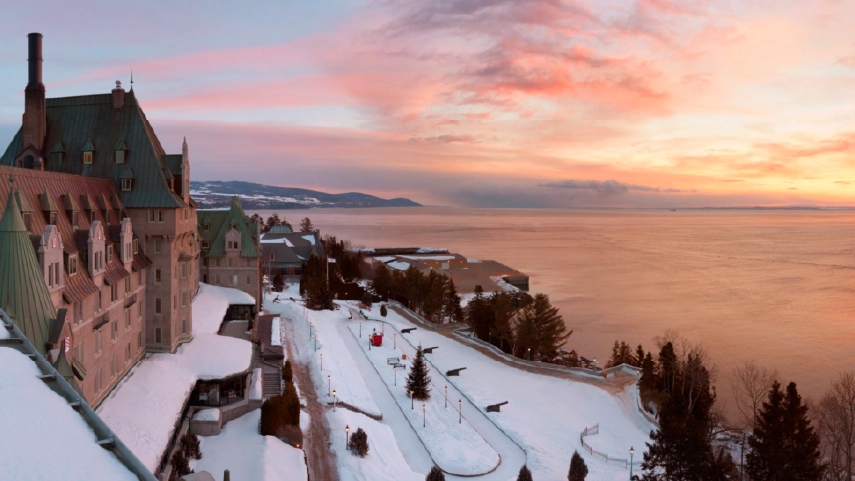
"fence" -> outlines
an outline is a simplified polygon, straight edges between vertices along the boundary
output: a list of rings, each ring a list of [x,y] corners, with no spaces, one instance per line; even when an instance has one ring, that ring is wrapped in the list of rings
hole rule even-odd
[[[585,437],[598,434],[599,432],[599,424],[595,424],[594,426],[585,428],[582,432],[580,436],[581,443],[583,447],[589,454],[610,464],[621,465],[628,469],[630,465],[630,458],[625,458],[611,457],[606,453],[598,451],[585,441]],[[640,467],[642,462],[633,460],[631,465]]]

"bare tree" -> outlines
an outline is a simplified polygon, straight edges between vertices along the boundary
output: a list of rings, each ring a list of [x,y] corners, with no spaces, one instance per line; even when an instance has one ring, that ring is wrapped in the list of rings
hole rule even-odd
[[[776,370],[770,370],[765,367],[758,366],[754,360],[744,362],[732,370],[731,387],[736,406],[742,416],[742,423],[744,428],[753,430],[756,425],[757,412],[766,398],[773,382],[779,378]]]
[[[839,377],[835,380],[816,406],[819,431],[822,440],[824,455],[828,463],[825,480],[834,481],[851,481],[855,472],[855,372],[850,371],[841,373]]]

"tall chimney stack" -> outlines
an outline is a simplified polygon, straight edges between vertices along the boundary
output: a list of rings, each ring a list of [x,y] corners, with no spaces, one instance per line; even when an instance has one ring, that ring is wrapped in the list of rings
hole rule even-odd
[[[46,128],[45,88],[42,82],[42,35],[38,33],[28,33],[29,49],[28,64],[29,80],[25,90],[25,111],[23,115],[22,132],[22,148],[26,149],[31,146],[40,152],[42,151]]]

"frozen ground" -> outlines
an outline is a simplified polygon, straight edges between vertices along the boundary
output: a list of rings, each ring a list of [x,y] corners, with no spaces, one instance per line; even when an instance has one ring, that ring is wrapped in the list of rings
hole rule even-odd
[[[250,342],[216,334],[230,302],[254,302],[250,296],[235,289],[200,284],[200,291],[193,301],[193,340],[178,347],[175,354],[164,353],[152,354],[134,367],[97,409],[98,414],[151,471],[156,469],[188,395],[198,379],[217,379],[248,370],[253,352]]]
[[[224,470],[229,469],[231,480],[276,481],[308,481],[307,469],[305,464],[303,451],[287,444],[272,436],[261,436],[258,432],[258,425],[260,418],[260,410],[256,409],[228,423],[218,436],[200,436],[203,458],[195,463],[195,471],[207,470],[218,481],[223,479]]]

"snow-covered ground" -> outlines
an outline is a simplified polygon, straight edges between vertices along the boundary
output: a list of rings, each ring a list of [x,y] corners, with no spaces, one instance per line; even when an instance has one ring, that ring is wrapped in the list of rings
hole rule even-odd
[[[200,291],[193,301],[193,340],[177,348],[176,354],[160,353],[151,355],[137,364],[101,404],[97,411],[100,416],[150,470],[156,470],[187,397],[198,379],[219,379],[247,370],[250,366],[252,354],[251,343],[244,340],[217,335],[218,330],[230,303],[245,304],[254,302],[251,296],[236,289],[218,287],[200,283]]]
[[[626,479],[627,471],[624,466],[610,465],[583,452],[579,436],[584,428],[600,423],[600,433],[586,438],[587,442],[612,457],[627,457],[630,446],[634,447],[639,460],[653,428],[637,411],[634,385],[628,385],[624,391],[614,395],[594,385],[530,373],[501,364],[457,341],[437,333],[418,329],[410,334],[397,334],[398,348],[410,356],[414,355],[416,345],[440,347],[426,357],[433,367],[432,374],[434,384],[443,382],[455,387],[482,409],[487,405],[505,401],[510,403],[501,407],[501,412],[488,415],[497,425],[526,450],[529,466],[536,479],[561,479],[565,477],[573,451],[577,450],[585,459],[590,471],[589,479],[604,480]],[[398,328],[416,327],[390,309],[384,321]],[[458,377],[444,378],[444,374],[448,369],[467,367]],[[380,320],[379,305],[365,314]]]
[[[3,372],[0,382],[0,404],[4,413],[0,418],[0,478],[11,480],[90,480],[97,473],[98,479],[122,480],[134,481],[138,479],[134,474],[125,468],[113,454],[97,445],[95,433],[64,399],[50,389],[46,383],[38,378],[41,374],[35,363],[23,354],[11,348],[0,348],[0,362]],[[0,325],[0,338],[8,337],[8,331]],[[121,437],[127,443],[131,440]]]
[[[228,423],[218,436],[200,436],[202,459],[196,462],[195,467],[196,472],[204,470],[212,474],[216,480],[221,481],[225,470],[229,469],[231,480],[297,481],[308,481],[308,476],[303,451],[287,444],[272,436],[261,436],[258,432],[258,425],[260,418],[260,410],[256,409]]]
[[[405,387],[407,375],[412,364],[413,354],[408,355],[409,359],[402,362],[407,368],[394,370],[387,362],[388,357],[400,358],[403,352],[394,347],[392,332],[388,332],[382,346],[369,348],[366,335],[360,340],[359,345],[381,377],[397,403],[438,466],[447,472],[462,475],[475,475],[487,473],[497,466],[500,460],[499,455],[468,422],[459,415],[456,399],[452,399],[446,404],[444,388],[436,384],[438,376],[435,372],[431,374],[435,380],[431,390],[431,398],[426,401],[415,401],[410,398]],[[366,331],[381,330],[381,323],[365,322],[363,327]],[[355,338],[358,336],[358,326],[351,323],[349,327]]]

